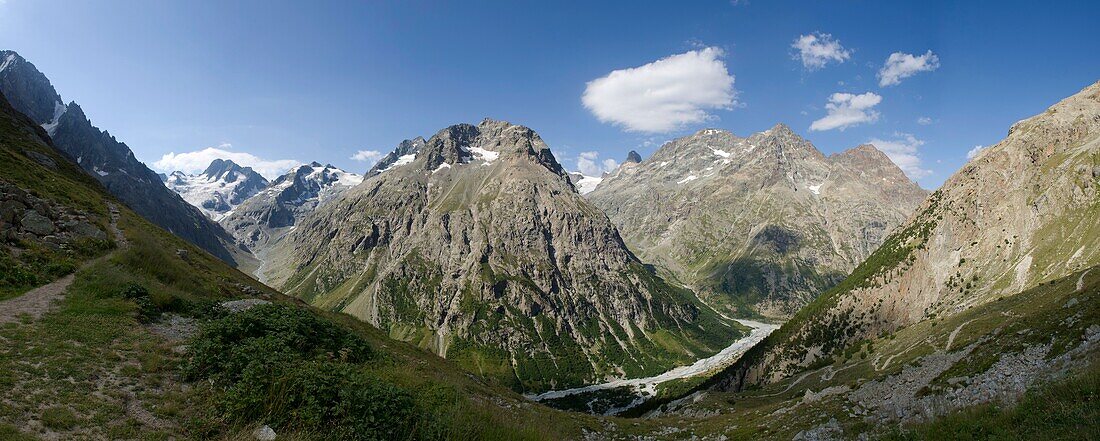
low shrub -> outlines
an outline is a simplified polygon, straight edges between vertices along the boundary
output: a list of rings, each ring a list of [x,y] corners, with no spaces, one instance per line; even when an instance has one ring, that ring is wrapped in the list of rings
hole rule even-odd
[[[229,313],[206,324],[190,346],[190,357],[184,365],[184,375],[191,380],[208,379],[221,391],[216,401],[218,417],[232,424],[262,422],[280,430],[322,434],[333,439],[376,440],[405,438],[419,422],[416,400],[409,392],[372,374],[364,363],[374,358],[374,353],[365,340],[331,322],[302,309],[279,305],[260,305],[238,313]]]
[[[136,303],[138,320],[143,323],[147,323],[159,316],[160,312],[159,308],[154,303],[152,297],[149,292],[144,286],[136,284],[129,284],[121,290],[118,296]]]

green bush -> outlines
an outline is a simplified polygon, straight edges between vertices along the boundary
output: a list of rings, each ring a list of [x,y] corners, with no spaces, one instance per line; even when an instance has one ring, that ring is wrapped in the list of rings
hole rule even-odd
[[[331,322],[302,309],[279,305],[260,305],[243,312],[227,314],[206,324],[191,346],[191,356],[184,366],[184,374],[189,380],[208,379],[222,392],[216,401],[220,418],[232,423],[263,422],[281,430],[323,434],[334,439],[375,440],[404,438],[418,423],[415,399],[407,391],[370,373],[362,363],[373,359],[373,353],[366,341]]]
[[[259,305],[242,312],[230,314],[206,324],[190,349],[192,355],[184,367],[186,376],[191,379],[208,378],[222,384],[233,384],[240,381],[248,370],[271,369],[276,364],[298,361],[331,360],[355,363],[372,359],[372,351],[366,341],[342,328],[307,311],[296,308],[273,304],[269,305]]]
[[[131,301],[137,305],[137,310],[138,320],[144,323],[150,322],[158,316],[160,312],[156,305],[155,305],[149,292],[145,287],[137,284],[130,284],[121,290],[118,296]]]

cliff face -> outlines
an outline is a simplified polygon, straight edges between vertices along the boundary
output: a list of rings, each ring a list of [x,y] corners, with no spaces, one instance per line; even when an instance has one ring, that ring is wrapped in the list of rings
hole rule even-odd
[[[571,386],[615,376],[651,374],[714,353],[739,336],[742,329],[701,306],[690,292],[672,287],[650,271],[626,249],[615,228],[597,208],[578,195],[546,144],[529,128],[488,120],[478,125],[457,125],[444,129],[410,153],[392,156],[400,159],[372,170],[373,176],[318,209],[299,224],[272,253],[264,273],[270,283],[319,306],[348,313],[388,331],[391,336],[427,347],[478,374],[512,380],[516,389],[539,390]]]
[[[744,139],[722,130],[708,129],[667,143],[647,160],[622,166],[587,196],[618,226],[629,246],[644,261],[658,265],[672,277],[698,290],[711,304],[724,306],[739,314],[758,312],[783,319],[836,283],[874,250],[893,227],[898,226],[927,193],[911,181],[882,153],[868,144],[828,157],[782,124]]]
[[[1100,263],[1100,96],[1100,83],[1096,83],[1033,117],[1014,124],[1004,140],[985,149],[934,192],[894,234],[834,290],[811,304],[726,374],[725,388],[737,388],[747,384],[774,382],[830,356],[838,350],[866,338],[895,331],[926,319],[948,317],[1060,278]]]

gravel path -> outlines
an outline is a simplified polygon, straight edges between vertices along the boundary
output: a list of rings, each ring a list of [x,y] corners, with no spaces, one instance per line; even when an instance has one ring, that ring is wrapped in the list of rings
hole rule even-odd
[[[0,324],[19,322],[21,316],[29,316],[32,320],[36,320],[49,311],[54,301],[61,298],[67,289],[75,279],[75,273],[66,276],[47,284],[33,289],[19,296],[0,302]],[[126,248],[128,244],[117,225],[119,214],[117,207],[112,203],[108,203],[110,214],[110,228],[120,249]],[[87,266],[106,258],[113,254],[113,252],[83,264]]]
[[[15,322],[19,321],[21,316],[26,315],[35,321],[46,313],[55,299],[60,298],[65,291],[74,280],[74,274],[69,274],[55,281],[27,292],[20,296],[0,302],[0,324]]]

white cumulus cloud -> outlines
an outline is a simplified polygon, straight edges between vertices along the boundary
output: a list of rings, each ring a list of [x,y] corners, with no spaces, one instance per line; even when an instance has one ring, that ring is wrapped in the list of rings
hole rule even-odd
[[[919,148],[925,143],[911,134],[894,132],[894,139],[886,140],[877,138],[873,138],[866,143],[871,144],[884,153],[910,178],[915,180],[931,175],[932,171],[923,168]]]
[[[831,62],[842,63],[850,58],[852,51],[843,47],[839,40],[834,39],[830,34],[817,32],[799,36],[790,46],[798,52],[794,54],[794,59],[801,61],[805,69],[812,71],[821,69]]]
[[[359,150],[349,158],[358,161],[366,162],[368,165],[372,165],[380,159],[384,155],[380,152],[375,150]]]
[[[810,126],[810,131],[823,131],[835,129],[843,130],[848,127],[858,124],[876,122],[880,114],[873,108],[881,102],[882,97],[871,92],[861,94],[841,93],[835,93],[830,96],[829,101],[825,106],[827,113],[823,118],[814,121]]]
[[[967,152],[967,159],[970,160],[975,158],[980,152],[986,148],[986,146],[978,145],[976,145],[976,146]]]
[[[611,158],[599,160],[599,153],[595,151],[581,152],[577,158],[577,166],[579,171],[586,176],[600,177],[605,172],[610,172],[616,169],[619,165],[617,161]]]
[[[612,71],[608,75],[588,82],[581,101],[601,122],[617,124],[629,131],[656,133],[668,133],[689,124],[701,123],[713,117],[707,111],[718,109],[729,109],[734,107],[737,93],[734,87],[734,76],[729,73],[722,59],[724,52],[715,46],[666,57],[657,61],[637,67]]]
[[[879,83],[880,87],[883,87],[900,84],[901,80],[912,76],[920,72],[936,70],[940,65],[938,57],[930,50],[924,54],[917,56],[910,54],[899,52],[892,53],[878,73]]]
[[[230,160],[244,167],[250,167],[266,178],[273,179],[283,174],[290,169],[302,163],[292,159],[267,160],[246,152],[228,150],[233,147],[229,144],[222,144],[217,147],[209,147],[201,150],[179,153],[171,152],[162,156],[159,160],[153,163],[154,168],[167,173],[178,171],[190,174],[200,173],[206,169],[214,159]]]

